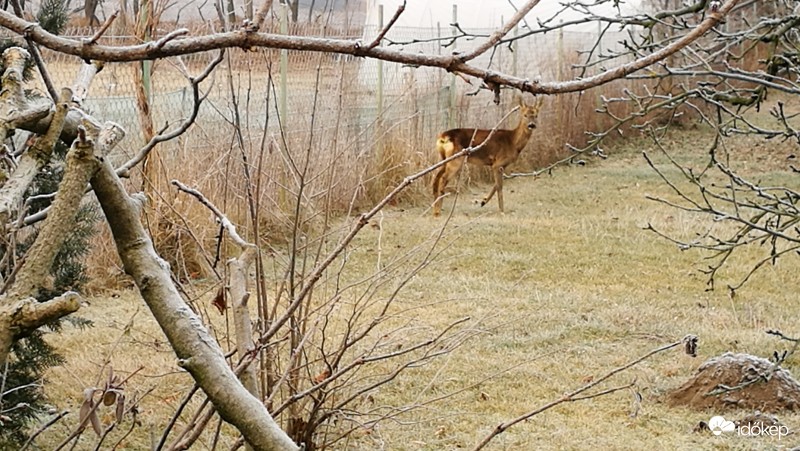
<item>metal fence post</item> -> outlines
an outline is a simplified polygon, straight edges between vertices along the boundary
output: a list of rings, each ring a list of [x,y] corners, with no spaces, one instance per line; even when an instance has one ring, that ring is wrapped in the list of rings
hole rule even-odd
[[[753,49],[755,57],[754,58],[755,66],[751,70],[758,70],[760,55],[760,51],[759,51],[761,44],[758,42],[756,42]],[[753,16],[754,20],[760,18],[758,17],[759,11],[759,7],[758,9],[759,2],[753,2]]]
[[[280,51],[279,84],[279,114],[280,124],[285,133],[288,118],[287,95],[288,59],[288,50],[284,49]],[[289,5],[283,2],[280,7],[280,12],[279,16],[280,22],[280,32],[284,35],[288,35],[288,17]],[[282,146],[285,146],[285,140],[281,140]]]
[[[602,67],[603,49],[603,26],[601,22],[598,22],[597,33],[597,55],[596,60],[599,64],[598,67]],[[596,89],[596,98],[595,100],[596,110],[602,109],[603,105],[603,89]],[[594,126],[596,130],[600,130],[603,126],[604,117],[600,114],[592,114],[592,118],[594,119]],[[602,71],[602,68],[597,70]]]
[[[376,119],[380,122],[383,114],[384,92],[384,73],[383,60],[378,59],[377,64],[377,108]],[[383,30],[384,24],[384,5],[380,4],[378,7],[378,30],[379,34]],[[382,39],[379,45],[382,46]]]
[[[557,77],[559,81],[563,81],[565,76],[564,71],[565,64],[564,36],[563,27],[559,27],[557,38]],[[564,130],[564,127],[567,120],[564,115],[565,107],[565,95],[561,95],[557,97],[557,115],[558,113],[557,126],[557,130]],[[559,22],[563,25],[563,20]]]
[[[456,75],[452,74],[451,76],[449,92],[449,127],[453,129],[456,125],[456,104],[457,100],[456,95]],[[457,36],[458,28],[454,25],[458,23],[457,5],[453,3],[452,10],[452,22],[453,26],[451,28],[454,39],[452,45],[453,50],[455,53],[456,45],[455,36]]]
[[[436,126],[438,128],[447,126],[449,121],[448,114],[448,110],[444,107],[443,94],[445,90],[443,83],[442,71],[437,71],[437,86],[436,109],[436,116],[438,120]],[[441,23],[437,21],[436,26],[437,48],[437,55],[442,55],[442,36]]]
[[[148,104],[152,104],[152,95],[151,76],[153,60],[143,60],[141,63],[142,79],[145,96]],[[140,12],[140,23],[144,32],[143,38],[148,41],[151,38],[150,33],[150,29],[147,25],[152,5],[150,1],[145,1],[142,5]]]
[[[513,34],[514,40],[511,47],[512,51],[512,75],[516,77],[518,70],[518,50],[519,46],[518,42],[519,30],[519,25],[516,25],[513,30]]]
[[[497,66],[496,66],[498,71],[504,71],[503,63],[503,59],[504,49],[502,48],[498,48],[497,51],[496,55],[497,61]],[[500,22],[500,27],[503,28],[505,23],[504,16],[501,15]]]
[[[559,81],[563,81],[563,69],[565,56],[564,53],[564,36],[563,27],[560,27],[558,31],[557,40],[557,62],[558,60],[557,68],[558,74],[557,74]]]

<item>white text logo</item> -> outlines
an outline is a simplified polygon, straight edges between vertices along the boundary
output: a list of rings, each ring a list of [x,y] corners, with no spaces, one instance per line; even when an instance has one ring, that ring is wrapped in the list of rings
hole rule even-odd
[[[709,421],[708,426],[714,435],[718,436],[724,433],[736,432],[740,436],[748,436],[752,437],[763,436],[777,436],[779,440],[784,436],[789,435],[789,430],[787,426],[776,424],[766,424],[763,422],[753,422],[737,426],[731,421],[726,420],[723,416],[714,416]]]
[[[723,432],[730,432],[734,431],[736,427],[732,421],[727,421],[721,416],[713,416],[710,420],[708,425],[713,434],[719,436]]]

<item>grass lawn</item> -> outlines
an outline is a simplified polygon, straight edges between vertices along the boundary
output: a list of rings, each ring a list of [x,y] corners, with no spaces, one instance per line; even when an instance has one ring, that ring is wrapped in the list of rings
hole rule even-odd
[[[611,158],[584,166],[557,168],[549,177],[512,179],[505,182],[506,215],[499,215],[495,199],[483,209],[470,201],[482,197],[489,187],[482,185],[462,190],[435,260],[407,285],[393,306],[407,323],[433,332],[464,316],[468,339],[456,351],[409,371],[369,395],[375,406],[419,405],[418,409],[357,433],[351,442],[338,444],[343,449],[440,450],[471,448],[497,425],[540,406],[660,346],[694,333],[701,339],[696,359],[676,349],[661,353],[610,380],[598,390],[635,382],[643,400],[635,415],[633,390],[561,405],[517,425],[495,438],[487,449],[531,450],[594,449],[787,449],[799,443],[794,434],[783,438],[714,436],[709,432],[691,432],[696,424],[720,413],[734,419],[750,412],[701,412],[666,406],[662,396],[688,379],[704,360],[728,351],[745,352],[765,357],[788,346],[763,332],[775,328],[789,335],[799,335],[798,256],[787,256],[775,266],[765,266],[732,298],[724,286],[738,283],[758,256],[757,249],[738,254],[720,274],[716,291],[706,291],[706,277],[697,270],[708,266],[707,253],[683,250],[643,228],[649,223],[674,237],[689,240],[712,225],[708,218],[683,212],[644,198],[648,195],[676,199],[640,154],[646,149],[669,176],[679,174],[646,141],[635,141],[610,151]],[[141,400],[140,426],[124,441],[119,449],[144,449],[161,430],[191,381],[179,373],[173,355],[140,299],[125,291],[118,297],[96,297],[80,312],[97,323],[86,331],[69,328],[52,338],[67,354],[68,363],[50,370],[46,391],[58,408],[73,411],[60,424],[45,433],[39,443],[47,450],[75,424],[84,388],[98,383],[99,368],[107,361],[122,375],[144,366],[129,382],[130,393],[153,391]],[[378,227],[367,227],[353,245],[348,266],[353,280],[375,268],[378,253],[387,262],[434,235],[445,223],[454,199],[446,198],[443,218],[433,219],[424,201],[413,207],[386,209]],[[731,154],[736,167],[762,180],[797,187],[798,178],[784,163],[789,151],[739,139]],[[704,163],[703,133],[689,130],[673,134],[665,143],[679,158],[699,166]],[[224,341],[230,326],[214,312],[216,334]],[[800,415],[788,414],[778,416],[793,431],[800,425]],[[223,434],[219,449],[228,449],[235,436]],[[785,366],[797,374],[799,360],[793,356]],[[195,447],[210,450],[210,435]],[[109,450],[128,426],[109,440]],[[81,441],[77,449],[91,449],[88,439]]]

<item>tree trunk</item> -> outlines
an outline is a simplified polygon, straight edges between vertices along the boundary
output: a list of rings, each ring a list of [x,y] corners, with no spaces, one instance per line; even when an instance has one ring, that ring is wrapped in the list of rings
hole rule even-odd
[[[213,404],[220,416],[238,429],[253,448],[259,450],[295,450],[299,449],[274,421],[259,399],[248,392],[228,366],[221,349],[205,329],[200,320],[182,300],[171,280],[168,266],[153,250],[152,243],[139,221],[139,204],[129,197],[105,156],[125,134],[118,125],[109,122],[101,131],[97,121],[74,107],[67,113],[66,100],[78,104],[87,90],[80,89],[75,97],[71,90],[65,90],[56,112],[42,119],[52,105],[33,116],[30,105],[37,105],[35,98],[26,97],[21,87],[21,69],[27,56],[24,50],[11,48],[3,56],[6,67],[0,99],[0,132],[4,139],[8,131],[21,127],[45,134],[29,153],[43,152],[59,136],[69,143],[76,139],[67,158],[64,178],[40,233],[7,293],[0,296],[0,364],[5,361],[14,342],[36,328],[78,310],[80,303],[78,295],[70,292],[46,302],[38,302],[34,297],[46,283],[46,275],[74,217],[89,182],[94,190],[109,223],[126,272],[133,277],[143,297],[171,343],[182,367],[188,370]],[[87,86],[96,70],[88,67],[78,79]],[[12,197],[21,196],[25,191],[15,186]]]
[[[50,160],[53,148],[58,138],[69,144],[75,140],[81,122],[95,134],[101,127],[95,120],[78,109],[72,108],[68,109],[68,102],[80,104],[88,90],[94,76],[102,65],[97,63],[84,64],[71,92],[61,92],[62,101],[54,109],[49,99],[37,96],[27,97],[21,87],[22,69],[29,54],[21,48],[13,47],[6,51],[3,58],[7,68],[2,81],[3,90],[0,96],[0,141],[4,140],[9,131],[18,128],[41,135],[34,145],[21,156],[17,167],[0,188],[0,224],[7,224],[22,203],[22,197],[41,168]]]
[[[79,295],[70,292],[46,302],[38,302],[35,298],[47,283],[48,274],[56,255],[73,223],[88,182],[99,167],[95,152],[96,146],[99,158],[103,156],[121,140],[125,133],[117,125],[109,123],[95,140],[83,134],[75,142],[67,157],[65,172],[50,213],[10,288],[0,299],[0,363],[5,362],[15,340],[48,323],[78,310],[80,306]],[[59,112],[55,117],[51,129],[57,129],[65,114],[64,102],[60,102]],[[67,89],[62,92],[62,99],[72,98],[72,92]],[[51,132],[57,135],[58,131]]]
[[[248,282],[249,270],[257,252],[254,247],[247,247],[240,257],[228,261],[229,273],[229,291],[233,309],[237,351],[240,359],[244,358],[247,354],[255,351],[255,344],[253,340],[251,320],[248,305],[251,294],[248,289]],[[255,397],[260,397],[255,364],[251,364],[240,375],[243,384]]]

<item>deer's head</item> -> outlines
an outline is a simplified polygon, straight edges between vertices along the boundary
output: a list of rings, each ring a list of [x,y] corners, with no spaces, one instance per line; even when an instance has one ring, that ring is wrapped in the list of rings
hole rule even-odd
[[[533,104],[526,104],[521,98],[517,99],[520,107],[521,121],[526,125],[528,129],[532,130],[537,127],[537,119],[543,103],[544,97],[537,97]]]

